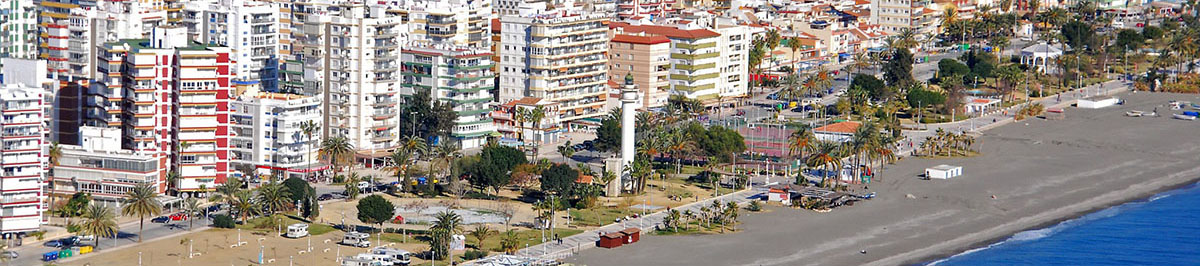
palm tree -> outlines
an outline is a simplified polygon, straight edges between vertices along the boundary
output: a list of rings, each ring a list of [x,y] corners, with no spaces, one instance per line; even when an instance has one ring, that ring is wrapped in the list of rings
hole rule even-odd
[[[85,210],[82,215],[83,221],[78,225],[80,230],[83,234],[95,236],[98,240],[101,238],[116,238],[118,227],[115,214],[111,208],[99,205],[91,204]]]
[[[407,170],[410,164],[409,161],[414,154],[403,147],[394,150],[388,157],[393,165],[389,167],[394,173],[398,182],[402,183],[407,192],[409,185],[407,174]]]
[[[255,201],[253,201],[253,196],[250,191],[240,190],[233,196],[232,208],[238,212],[238,215],[244,223],[250,216],[254,216],[260,213],[261,209]]]
[[[244,183],[241,178],[228,178],[226,182],[217,186],[216,190],[217,194],[213,195],[213,201],[223,201],[227,203],[231,203],[235,200],[235,196],[238,192],[242,190]]]
[[[194,221],[196,216],[200,214],[201,207],[199,201],[195,197],[191,197],[184,201],[184,205],[183,208],[188,218],[189,224],[189,232],[194,226]]]
[[[501,250],[507,254],[513,254],[519,249],[520,239],[519,235],[517,234],[515,230],[507,230],[504,235],[500,243]]]
[[[547,114],[545,109],[541,106],[538,106],[532,109],[528,115],[529,120],[533,123],[535,132],[539,132],[543,128],[542,121]],[[533,158],[529,161],[537,161],[538,151],[540,147],[541,141],[541,135],[537,133],[537,138],[534,139],[534,147]]]
[[[739,216],[739,208],[738,204],[732,201],[726,203],[724,215],[729,221],[729,223],[733,226],[732,230],[736,232],[736,223]]]
[[[485,240],[487,238],[496,233],[494,230],[492,230],[484,224],[478,224],[469,234],[477,239],[477,243],[476,250],[484,250],[482,244]]]
[[[798,128],[789,136],[788,153],[790,155],[799,155],[795,158],[802,160],[805,160],[805,152],[813,152],[817,141],[815,136],[810,127],[806,125],[803,125]],[[798,175],[797,183],[799,184],[799,178],[802,178],[802,175]]]
[[[944,9],[942,15],[942,20],[939,27],[939,32],[948,36],[952,34],[946,30],[950,29],[954,25],[958,23],[958,14],[957,7],[953,4],[948,4]]]
[[[352,173],[346,177],[346,181],[344,185],[347,198],[346,200],[349,201],[355,200],[359,194],[359,190],[356,184],[360,181],[357,173]]]
[[[336,169],[335,171],[340,173],[342,165],[350,160],[348,156],[353,153],[355,148],[353,144],[349,142],[349,140],[344,137],[331,137],[333,138],[328,138],[322,143],[322,147],[320,151],[325,159]]]
[[[826,186],[827,182],[826,180],[829,175],[831,168],[836,169],[841,169],[842,163],[840,157],[841,147],[837,142],[822,141],[817,143],[816,147],[814,149],[814,154],[811,155],[806,162],[810,167],[817,166],[822,166],[824,171],[821,177],[821,185]],[[837,175],[835,172],[835,179]]]
[[[797,53],[804,45],[801,44],[801,37],[793,37],[788,39],[788,43],[785,45],[791,50],[792,54],[792,68],[795,72],[797,62],[796,57]],[[792,73],[788,73],[789,75]]]
[[[59,161],[63,154],[60,146],[58,142],[52,142],[49,148],[48,152],[49,162],[51,167],[59,165]]]
[[[782,36],[780,34],[779,30],[775,28],[770,28],[766,33],[765,45],[768,49],[769,47],[768,51],[774,51],[779,45],[782,40]]]
[[[177,194],[177,187],[176,185],[179,181],[181,177],[178,171],[172,170],[167,173],[166,180],[165,180],[168,187],[167,191],[170,193],[173,191]]]
[[[138,243],[142,242],[142,231],[144,227],[144,217],[158,215],[162,213],[162,204],[157,200],[158,194],[148,183],[142,183],[137,185],[126,193],[125,205],[122,211],[122,215],[129,216],[137,216],[139,219],[139,232]]]
[[[568,141],[562,145],[558,146],[557,149],[558,153],[562,156],[563,162],[564,163],[568,163],[568,158],[572,156],[574,154],[575,150],[571,145],[571,143],[568,139]]]
[[[434,224],[430,227],[431,237],[430,245],[432,250],[436,252],[435,259],[444,258],[449,258],[452,256],[448,256],[451,235],[461,232],[462,218],[454,212],[444,211],[437,214],[435,220]]]
[[[308,144],[305,145],[308,147],[307,159],[308,159],[308,167],[311,171],[312,165],[312,158],[313,160],[312,152],[312,148],[316,145],[312,142],[313,138],[313,134],[320,130],[320,126],[314,120],[310,120],[301,123],[300,128],[302,132],[307,138]]]
[[[848,82],[852,78],[851,74],[852,72],[856,74],[858,73],[858,71],[864,70],[870,67],[870,60],[867,55],[860,52],[858,52],[852,55],[852,63],[846,66],[847,74],[847,78]]]
[[[909,49],[915,47],[919,44],[917,40],[917,32],[910,28],[902,28],[897,34],[894,38],[894,48],[901,49]]]
[[[287,187],[274,180],[272,180],[258,188],[257,198],[257,202],[266,208],[268,213],[273,215],[286,207],[292,194]]]
[[[452,180],[452,167],[454,160],[462,156],[461,152],[459,150],[459,146],[452,144],[449,142],[443,142],[434,148],[433,152],[433,157],[438,162],[440,162],[440,168],[445,169],[447,176],[447,181]]]

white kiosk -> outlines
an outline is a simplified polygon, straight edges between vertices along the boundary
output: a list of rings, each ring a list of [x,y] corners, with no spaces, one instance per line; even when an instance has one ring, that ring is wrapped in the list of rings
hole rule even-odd
[[[926,178],[931,179],[948,179],[962,175],[962,167],[958,166],[944,165],[944,164],[924,169]]]

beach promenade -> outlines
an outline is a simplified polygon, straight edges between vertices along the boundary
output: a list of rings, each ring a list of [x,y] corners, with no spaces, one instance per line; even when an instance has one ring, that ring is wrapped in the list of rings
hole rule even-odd
[[[997,118],[997,126],[988,126],[992,119],[987,117],[980,136],[977,145],[982,154],[971,158],[935,159],[911,158],[890,166],[869,189],[878,193],[877,199],[826,213],[778,208],[766,213],[743,215],[744,231],[723,235],[647,237],[637,244],[620,248],[585,250],[565,261],[585,265],[898,265],[924,262],[986,245],[1023,230],[1049,225],[1099,209],[1150,195],[1155,192],[1195,182],[1200,175],[1200,166],[1196,165],[1200,151],[1200,138],[1180,132],[1194,132],[1198,122],[1171,119],[1165,104],[1169,100],[1199,101],[1198,95],[1127,93],[1118,93],[1126,105],[1094,110],[1066,108],[1067,119],[1057,121],[1030,119],[1013,123]],[[939,164],[963,165],[965,174],[953,180],[922,180],[917,177],[923,168]],[[1122,113],[1132,109],[1148,111],[1157,107],[1163,117],[1126,118]],[[1069,93],[1058,104],[1069,104],[1076,96]]]

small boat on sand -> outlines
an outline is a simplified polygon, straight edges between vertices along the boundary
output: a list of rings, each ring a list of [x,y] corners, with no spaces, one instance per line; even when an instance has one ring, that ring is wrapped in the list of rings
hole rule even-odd
[[[1141,111],[1133,110],[1125,112],[1125,115],[1131,117],[1141,117],[1143,116],[1143,112]]]
[[[1193,121],[1192,120],[1197,120],[1197,116],[1186,115],[1182,114],[1175,114],[1172,116],[1176,119]]]

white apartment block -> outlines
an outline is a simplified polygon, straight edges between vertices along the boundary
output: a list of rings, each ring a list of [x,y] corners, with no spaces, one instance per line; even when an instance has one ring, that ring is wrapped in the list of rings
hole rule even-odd
[[[606,14],[585,12],[578,9],[566,8],[547,10],[536,8],[524,8],[518,16],[501,16],[501,44],[498,48],[500,59],[499,102],[508,102],[526,97],[534,97],[560,103],[560,110],[557,115],[569,126],[578,120],[606,115],[608,46],[608,26],[604,24],[610,19]]]
[[[491,91],[494,87],[495,74],[492,70],[491,51],[486,49],[446,45],[432,45],[415,43],[405,47],[402,55],[404,88],[401,93],[408,97],[419,91],[429,91],[432,100],[451,104],[453,109],[458,115],[450,135],[461,149],[481,147],[487,144],[487,138],[497,131],[489,115],[495,102]]]
[[[756,28],[733,24],[719,24],[713,30],[721,35],[718,41],[717,46],[720,55],[717,62],[717,67],[721,73],[717,85],[719,96],[727,98],[747,96],[749,91],[749,74],[748,53]]]
[[[406,27],[401,22],[401,17],[386,17],[382,7],[369,7],[359,4],[339,6],[339,12],[307,14],[299,33],[294,33],[293,51],[302,63],[304,88],[301,94],[308,95],[323,94],[325,105],[322,138],[344,136],[359,152],[370,156],[381,155],[395,147],[398,141],[398,92],[401,87],[400,74],[400,44],[404,37]],[[376,110],[391,110],[381,114]],[[295,69],[289,62],[288,70]]]
[[[405,16],[409,28],[408,32],[410,41],[443,44],[463,45],[475,48],[491,48],[491,27],[492,7],[490,1],[476,0],[408,0],[402,1],[387,13]]]
[[[313,122],[320,128],[323,119],[320,96],[305,96],[293,94],[272,93],[248,90],[231,103],[231,134],[230,141],[231,158],[235,169],[246,167],[253,168],[256,175],[274,175],[282,179],[294,177],[304,178],[329,167],[319,162],[318,154],[320,139],[320,131],[314,131],[311,136],[302,131],[301,123]],[[243,173],[230,173],[236,175]]]
[[[492,5],[497,15],[501,17],[508,16],[516,16],[520,14],[519,10],[524,6],[535,5],[543,5],[547,4],[548,0],[491,0],[493,1]]]
[[[243,80],[260,80],[263,69],[271,57],[276,57],[281,49],[280,40],[286,38],[281,31],[280,10],[275,3],[268,2],[233,0],[209,0],[207,1],[193,1],[184,4],[181,24],[188,29],[188,35],[193,40],[205,44],[225,46],[232,49],[233,60],[237,62],[234,66],[235,78]]]
[[[46,127],[44,123],[44,90],[36,87],[26,87],[18,85],[8,85],[0,88],[0,155],[0,216],[0,234],[35,232],[43,222],[42,212],[45,211],[43,203],[46,197],[44,193],[45,172],[48,160],[47,155],[48,144],[44,134]]]
[[[155,8],[154,4],[141,1],[125,1],[121,2],[105,1],[83,6],[46,1],[42,3],[44,8],[51,6],[71,6],[69,9],[53,8],[66,13],[61,13],[43,11],[41,44],[43,48],[41,58],[48,60],[48,68],[51,75],[64,82],[73,82],[86,87],[91,79],[96,78],[94,72],[96,67],[97,47],[105,43],[126,39],[144,38],[146,32],[150,32],[152,28],[166,23],[166,11]]]
[[[37,57],[38,23],[37,24],[38,8],[33,1],[25,0],[0,0],[0,57],[7,57],[27,59],[32,59]]]
[[[923,34],[934,30],[935,17],[943,12],[926,8],[927,1],[907,0],[875,0],[871,2],[870,24],[880,25],[880,30],[890,34],[899,32],[903,29],[907,28],[911,28],[919,34]]]
[[[62,154],[57,165],[53,166],[49,190],[54,197],[69,198],[72,194],[80,192],[90,193],[96,203],[118,209],[127,192],[137,185],[147,183],[156,188],[161,184],[157,182],[159,178],[158,158],[121,148],[121,128],[80,127],[81,145],[60,145]]]

